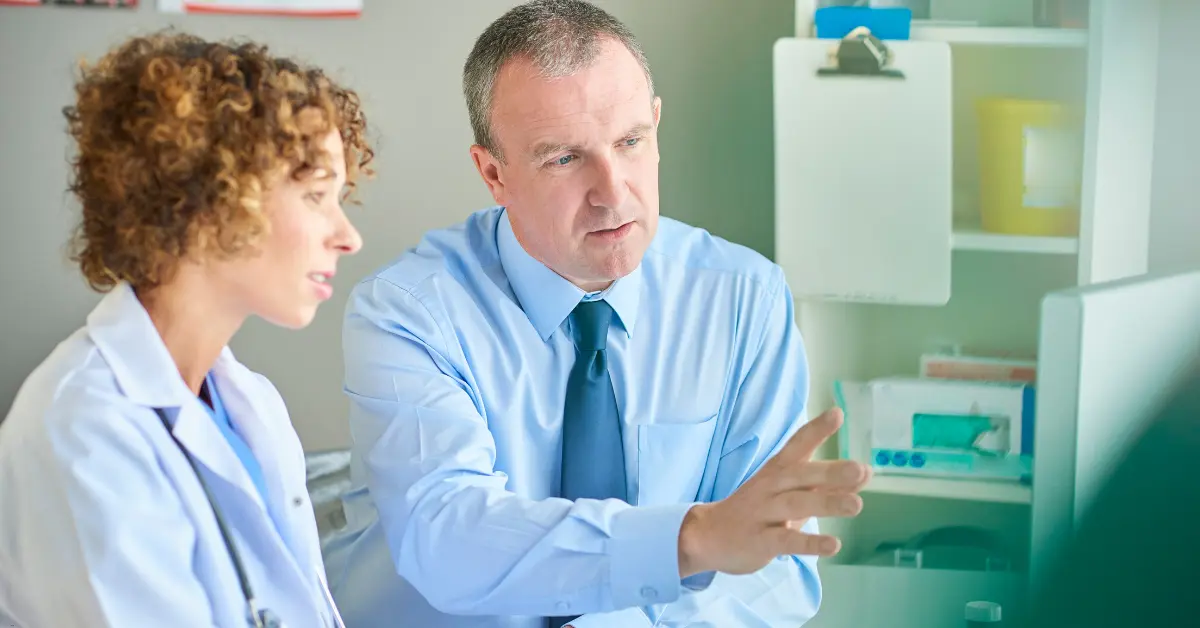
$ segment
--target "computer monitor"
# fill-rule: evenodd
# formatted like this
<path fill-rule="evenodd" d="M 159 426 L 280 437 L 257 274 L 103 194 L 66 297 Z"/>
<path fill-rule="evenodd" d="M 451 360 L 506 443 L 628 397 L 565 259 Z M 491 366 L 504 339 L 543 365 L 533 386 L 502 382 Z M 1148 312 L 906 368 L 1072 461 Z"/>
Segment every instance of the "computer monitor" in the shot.
<path fill-rule="evenodd" d="M 1050 293 L 1043 301 L 1039 343 L 1031 543 L 1031 586 L 1037 587 L 1072 534 L 1100 486 L 1111 476 L 1114 466 L 1146 424 L 1189 373 L 1200 353 L 1200 272 L 1169 275 L 1147 275 Z"/>

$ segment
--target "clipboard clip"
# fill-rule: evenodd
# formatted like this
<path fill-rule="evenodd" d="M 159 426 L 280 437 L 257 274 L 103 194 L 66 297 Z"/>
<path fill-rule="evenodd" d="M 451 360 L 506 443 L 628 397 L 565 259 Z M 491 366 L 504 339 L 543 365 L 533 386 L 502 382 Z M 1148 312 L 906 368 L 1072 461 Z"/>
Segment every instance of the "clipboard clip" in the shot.
<path fill-rule="evenodd" d="M 871 34 L 867 27 L 859 26 L 846 35 L 840 42 L 829 50 L 829 66 L 817 69 L 817 76 L 872 76 L 901 79 L 905 78 L 903 72 L 888 66 L 894 61 L 894 53 L 883 41 Z"/>

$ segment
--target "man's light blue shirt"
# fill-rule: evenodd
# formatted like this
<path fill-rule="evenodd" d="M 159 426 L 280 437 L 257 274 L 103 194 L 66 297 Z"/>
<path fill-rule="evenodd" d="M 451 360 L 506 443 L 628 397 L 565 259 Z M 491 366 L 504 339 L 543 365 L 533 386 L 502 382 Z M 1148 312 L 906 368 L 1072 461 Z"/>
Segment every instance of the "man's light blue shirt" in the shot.
<path fill-rule="evenodd" d="M 779 267 L 752 251 L 665 217 L 639 268 L 600 294 L 588 295 L 528 255 L 517 241 L 503 208 L 478 211 L 458 227 L 429 233 L 417 247 L 355 286 L 344 321 L 345 391 L 351 401 L 354 489 L 346 498 L 348 533 L 326 545 L 328 575 L 349 628 L 401 625 L 542 628 L 546 616 L 584 615 L 572 623 L 576 628 L 674 626 L 798 626 L 815 614 L 821 593 L 814 557 L 783 557 L 749 576 L 703 574 L 681 582 L 678 569 L 678 534 L 683 517 L 692 505 L 726 498 L 757 470 L 805 420 L 808 376 L 803 344 L 793 319 L 793 299 Z M 604 298 L 616 313 L 607 341 L 610 372 L 621 417 L 630 502 L 558 499 L 562 414 L 568 375 L 575 358 L 568 315 L 583 298 Z"/>

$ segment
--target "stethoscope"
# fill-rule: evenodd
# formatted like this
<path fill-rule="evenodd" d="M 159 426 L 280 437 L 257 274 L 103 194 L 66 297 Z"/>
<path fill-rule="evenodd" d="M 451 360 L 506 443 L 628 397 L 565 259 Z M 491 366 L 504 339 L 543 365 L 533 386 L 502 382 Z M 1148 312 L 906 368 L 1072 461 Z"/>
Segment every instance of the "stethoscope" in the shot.
<path fill-rule="evenodd" d="M 248 624 L 254 628 L 285 628 L 282 620 L 268 608 L 257 608 L 256 598 L 237 546 L 229 530 L 227 522 L 197 464 L 187 449 L 174 433 L 164 410 L 160 408 L 154 408 L 164 426 L 191 466 L 203 490 L 212 510 L 223 540 L 236 572 L 246 605 Z"/>

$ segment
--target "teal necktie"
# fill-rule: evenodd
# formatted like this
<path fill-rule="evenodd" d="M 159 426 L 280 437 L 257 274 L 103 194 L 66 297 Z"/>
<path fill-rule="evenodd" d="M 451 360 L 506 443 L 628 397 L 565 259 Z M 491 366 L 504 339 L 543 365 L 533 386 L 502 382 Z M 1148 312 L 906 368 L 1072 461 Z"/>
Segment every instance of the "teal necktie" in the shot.
<path fill-rule="evenodd" d="M 626 499 L 626 481 L 620 419 L 608 368 L 606 342 L 613 311 L 605 301 L 582 301 L 571 314 L 575 335 L 576 359 L 569 376 L 563 416 L 563 424 L 560 496 L 569 499 Z"/>
<path fill-rule="evenodd" d="M 567 499 L 626 499 L 626 480 L 620 420 L 608 367 L 606 342 L 613 311 L 607 303 L 601 300 L 579 303 L 571 315 L 576 347 L 576 359 L 569 376 L 563 418 L 560 496 Z M 548 619 L 550 628 L 559 628 L 575 617 L 553 617 Z"/>

